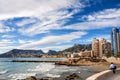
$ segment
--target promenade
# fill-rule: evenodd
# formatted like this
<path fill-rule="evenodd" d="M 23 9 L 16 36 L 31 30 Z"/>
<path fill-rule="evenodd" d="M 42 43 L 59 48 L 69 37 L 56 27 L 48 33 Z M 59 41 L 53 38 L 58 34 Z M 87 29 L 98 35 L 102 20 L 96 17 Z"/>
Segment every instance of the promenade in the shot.
<path fill-rule="evenodd" d="M 91 76 L 85 80 L 120 80 L 120 69 L 118 69 L 115 74 L 110 70 L 103 71 L 92 76 Z"/>
<path fill-rule="evenodd" d="M 115 72 L 117 73 L 109 76 L 106 76 L 105 80 L 120 80 L 120 72 Z"/>

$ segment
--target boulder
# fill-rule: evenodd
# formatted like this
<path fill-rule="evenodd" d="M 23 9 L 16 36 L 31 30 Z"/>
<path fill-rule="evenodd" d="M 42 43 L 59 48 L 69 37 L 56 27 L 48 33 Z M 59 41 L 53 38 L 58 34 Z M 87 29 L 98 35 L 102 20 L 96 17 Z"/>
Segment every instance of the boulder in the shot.
<path fill-rule="evenodd" d="M 37 80 L 36 77 L 32 76 L 29 77 L 24 80 Z"/>
<path fill-rule="evenodd" d="M 70 75 L 68 76 L 67 76 L 65 80 L 73 80 L 77 78 L 77 79 L 81 80 L 81 77 L 75 73 L 74 73 Z"/>
<path fill-rule="evenodd" d="M 53 78 L 49 77 L 44 77 L 42 78 L 38 80 L 53 80 Z"/>

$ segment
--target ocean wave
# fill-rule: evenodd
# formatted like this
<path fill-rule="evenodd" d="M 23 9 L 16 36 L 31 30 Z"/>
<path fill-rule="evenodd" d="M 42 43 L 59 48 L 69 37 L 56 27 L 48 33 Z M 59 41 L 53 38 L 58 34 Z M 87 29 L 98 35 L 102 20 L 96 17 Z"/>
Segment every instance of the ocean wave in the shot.
<path fill-rule="evenodd" d="M 46 74 L 46 76 L 51 77 L 60 77 L 60 75 L 52 74 L 48 74 L 50 73 Z"/>
<path fill-rule="evenodd" d="M 28 77 L 29 76 L 35 76 L 37 74 L 35 73 L 15 73 L 17 74 L 12 74 L 7 77 L 13 78 L 10 80 L 13 80 L 24 79 Z"/>
<path fill-rule="evenodd" d="M 81 69 L 84 70 L 89 70 L 87 69 Z"/>
<path fill-rule="evenodd" d="M 0 71 L 0 75 L 4 74 L 8 72 L 8 70 L 3 70 L 5 71 Z"/>
<path fill-rule="evenodd" d="M 28 69 L 27 71 L 31 71 L 40 72 L 42 73 L 47 72 L 56 67 L 55 66 L 55 65 L 51 63 L 40 63 L 40 64 L 33 69 L 33 68 Z"/>

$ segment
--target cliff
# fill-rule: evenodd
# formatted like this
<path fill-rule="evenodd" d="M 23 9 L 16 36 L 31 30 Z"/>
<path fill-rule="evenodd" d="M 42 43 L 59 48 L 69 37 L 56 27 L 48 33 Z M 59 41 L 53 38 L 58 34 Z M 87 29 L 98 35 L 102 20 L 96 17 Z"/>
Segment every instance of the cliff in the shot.
<path fill-rule="evenodd" d="M 75 44 L 75 45 L 71 47 L 64 50 L 58 52 L 53 50 L 49 50 L 46 54 L 41 50 L 28 50 L 18 49 L 14 49 L 5 53 L 1 54 L 0 53 L 0 57 L 40 57 L 45 54 L 46 55 L 47 53 L 48 56 L 53 55 L 61 55 L 61 53 L 66 52 L 78 52 L 82 50 L 91 50 L 92 46 L 91 48 L 91 44 Z"/>

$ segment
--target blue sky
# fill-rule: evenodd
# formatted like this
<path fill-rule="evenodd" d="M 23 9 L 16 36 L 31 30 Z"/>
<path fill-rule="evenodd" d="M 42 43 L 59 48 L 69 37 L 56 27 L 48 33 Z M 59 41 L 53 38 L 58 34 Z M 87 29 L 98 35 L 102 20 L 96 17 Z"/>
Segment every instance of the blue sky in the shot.
<path fill-rule="evenodd" d="M 120 26 L 120 0 L 0 0 L 0 53 L 3 53 L 13 49 L 34 49 L 38 50 L 41 49 L 46 52 L 50 49 L 59 51 L 65 49 L 74 45 L 75 44 L 89 44 L 93 38 L 104 38 L 110 41 L 110 32 L 113 27 L 115 27 L 119 28 Z"/>

